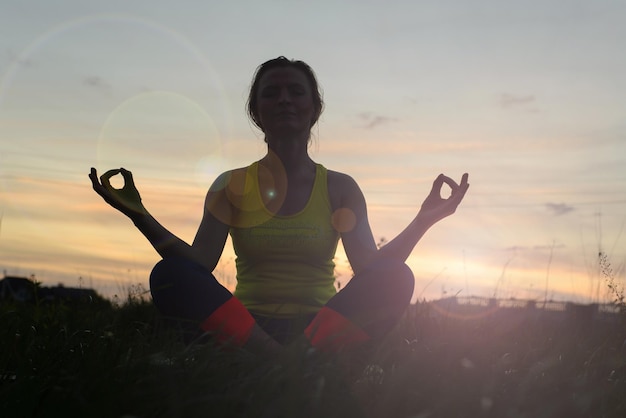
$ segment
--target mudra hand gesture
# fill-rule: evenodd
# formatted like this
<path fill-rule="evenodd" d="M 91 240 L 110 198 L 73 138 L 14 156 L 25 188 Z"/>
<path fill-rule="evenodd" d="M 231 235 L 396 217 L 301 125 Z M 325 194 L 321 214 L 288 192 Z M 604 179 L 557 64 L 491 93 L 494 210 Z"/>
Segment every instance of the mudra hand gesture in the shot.
<path fill-rule="evenodd" d="M 418 215 L 432 222 L 433 224 L 444 218 L 453 214 L 462 200 L 469 187 L 468 179 L 468 175 L 466 172 L 462 177 L 460 185 L 450 178 L 442 174 L 437 177 L 433 183 L 432 189 L 422 205 Z M 445 199 L 441 197 L 442 187 L 444 183 L 450 187 L 451 193 L 449 197 Z"/>
<path fill-rule="evenodd" d="M 106 172 L 98 179 L 96 169 L 92 167 L 89 176 L 92 182 L 93 189 L 110 205 L 131 218 L 148 213 L 141 201 L 140 195 L 134 184 L 132 173 L 124 168 L 110 170 Z M 110 178 L 120 173 L 124 180 L 124 186 L 120 189 L 114 188 L 110 183 Z"/>

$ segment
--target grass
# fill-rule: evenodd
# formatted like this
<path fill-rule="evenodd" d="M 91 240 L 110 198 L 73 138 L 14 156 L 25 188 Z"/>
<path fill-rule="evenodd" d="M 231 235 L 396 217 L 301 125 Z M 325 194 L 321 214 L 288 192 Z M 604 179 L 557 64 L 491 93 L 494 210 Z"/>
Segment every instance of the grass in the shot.
<path fill-rule="evenodd" d="M 209 344 L 186 346 L 178 341 L 171 328 L 164 324 L 149 301 L 129 295 L 128 300 L 117 305 L 97 304 L 0 305 L 0 409 L 3 417 L 85 416 L 94 417 L 361 417 L 626 417 L 626 322 L 621 314 L 612 321 L 583 321 L 572 318 L 555 319 L 539 310 L 533 316 L 501 312 L 467 319 L 436 315 L 430 303 L 413 304 L 400 324 L 384 341 L 350 353 L 328 356 L 312 351 L 304 344 L 293 344 L 277 357 L 255 355 L 241 350 L 221 350 Z"/>

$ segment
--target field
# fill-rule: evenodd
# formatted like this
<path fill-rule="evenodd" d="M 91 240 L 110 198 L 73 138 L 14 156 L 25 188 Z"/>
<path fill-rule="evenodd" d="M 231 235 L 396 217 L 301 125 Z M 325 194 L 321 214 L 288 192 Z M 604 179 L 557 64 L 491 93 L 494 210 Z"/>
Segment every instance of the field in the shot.
<path fill-rule="evenodd" d="M 477 315 L 446 315 L 427 303 L 413 304 L 402 322 L 383 342 L 332 357 L 313 351 L 303 344 L 288 346 L 280 356 L 255 355 L 241 350 L 220 350 L 210 344 L 183 345 L 155 311 L 149 300 L 131 296 L 124 303 L 42 304 L 0 304 L 0 409 L 2 417 L 311 417 L 534 417 L 626 417 L 626 319 L 623 313 L 601 321 L 572 316 L 562 317 L 541 310 L 531 313 L 504 309 Z"/>

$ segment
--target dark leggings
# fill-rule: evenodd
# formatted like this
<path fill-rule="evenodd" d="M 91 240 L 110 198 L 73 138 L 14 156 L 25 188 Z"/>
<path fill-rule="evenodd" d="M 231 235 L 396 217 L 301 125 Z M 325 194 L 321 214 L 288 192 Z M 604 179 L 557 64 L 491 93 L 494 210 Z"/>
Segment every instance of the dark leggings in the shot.
<path fill-rule="evenodd" d="M 280 343 L 284 344 L 299 336 L 313 321 L 316 327 L 324 328 L 327 324 L 337 329 L 338 325 L 326 323 L 346 320 L 371 338 L 379 338 L 385 335 L 400 319 L 409 303 L 413 293 L 414 279 L 412 272 L 404 263 L 389 261 L 375 263 L 353 277 L 343 289 L 330 299 L 322 310 L 326 315 L 312 315 L 286 320 L 253 315 L 254 320 L 263 330 Z M 228 302 L 233 302 L 234 296 L 216 280 L 212 273 L 200 265 L 181 258 L 168 258 L 160 261 L 154 268 L 150 277 L 150 289 L 155 306 L 163 315 L 176 321 L 185 333 L 187 341 L 200 333 L 199 324 L 212 315 Z"/>

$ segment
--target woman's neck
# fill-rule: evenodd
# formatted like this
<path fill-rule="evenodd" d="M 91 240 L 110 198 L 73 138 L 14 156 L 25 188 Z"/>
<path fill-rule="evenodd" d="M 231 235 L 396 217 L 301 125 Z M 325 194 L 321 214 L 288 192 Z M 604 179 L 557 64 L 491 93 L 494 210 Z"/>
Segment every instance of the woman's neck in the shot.
<path fill-rule="evenodd" d="M 308 137 L 306 141 L 297 139 L 285 140 L 267 140 L 268 146 L 267 154 L 260 162 L 267 166 L 273 166 L 279 163 L 288 174 L 295 174 L 303 170 L 310 170 L 315 164 L 308 154 Z"/>

